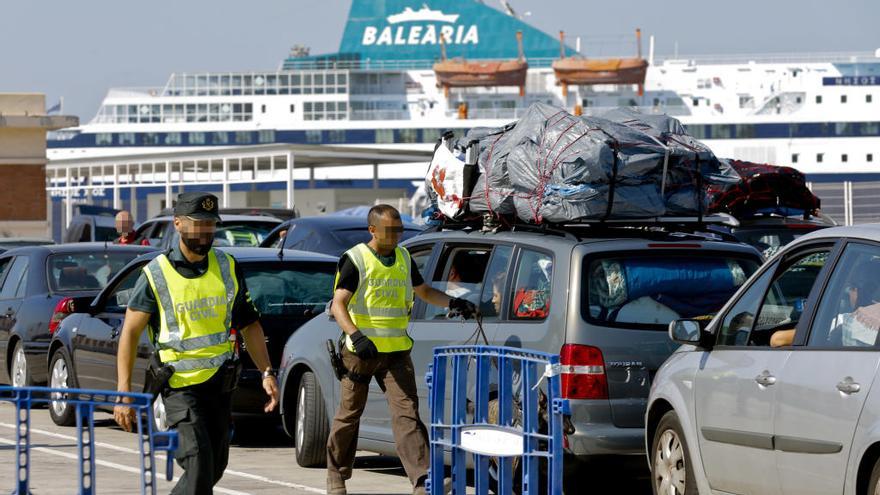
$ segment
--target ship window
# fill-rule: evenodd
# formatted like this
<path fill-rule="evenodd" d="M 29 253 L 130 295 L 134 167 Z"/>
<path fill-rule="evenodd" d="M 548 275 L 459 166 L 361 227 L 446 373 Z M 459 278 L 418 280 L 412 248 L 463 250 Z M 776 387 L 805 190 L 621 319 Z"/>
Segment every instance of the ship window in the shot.
<path fill-rule="evenodd" d="M 816 161 L 819 163 L 822 163 L 824 158 L 824 153 L 817 153 L 816 157 Z"/>
<path fill-rule="evenodd" d="M 732 138 L 732 125 L 718 125 L 714 126 L 713 125 L 712 136 L 715 139 L 728 139 Z"/>
<path fill-rule="evenodd" d="M 439 138 L 441 133 L 439 129 L 432 128 L 430 129 L 422 129 L 422 143 L 436 143 Z"/>
<path fill-rule="evenodd" d="M 842 154 L 841 157 L 841 161 L 844 163 L 848 162 L 848 155 L 846 154 Z"/>
<path fill-rule="evenodd" d="M 866 135 L 873 136 L 880 134 L 880 122 L 863 122 L 861 126 L 862 135 Z"/>
<path fill-rule="evenodd" d="M 305 132 L 306 138 L 306 142 L 310 144 L 320 144 L 322 140 L 322 131 L 318 130 L 306 130 Z"/>
<path fill-rule="evenodd" d="M 822 97 L 821 95 L 817 95 L 815 99 L 817 105 L 822 103 Z"/>
<path fill-rule="evenodd" d="M 867 94 L 866 97 L 866 103 L 871 103 L 872 101 L 872 96 L 871 94 Z"/>
<path fill-rule="evenodd" d="M 847 95 L 841 95 L 840 100 L 841 103 L 843 104 L 847 103 Z"/>
<path fill-rule="evenodd" d="M 134 133 L 122 133 L 118 135 L 119 145 L 126 146 L 132 146 L 136 144 L 136 139 Z"/>
<path fill-rule="evenodd" d="M 223 145 L 228 144 L 229 140 L 228 134 L 225 132 L 213 132 L 211 135 L 211 144 L 216 145 Z"/>
<path fill-rule="evenodd" d="M 96 146 L 107 146 L 112 145 L 113 135 L 110 133 L 97 133 L 95 136 L 95 140 Z"/>
<path fill-rule="evenodd" d="M 383 144 L 394 143 L 394 134 L 393 130 L 389 129 L 376 129 L 376 144 Z"/>
<path fill-rule="evenodd" d="M 795 99 L 796 103 L 798 104 L 802 103 L 802 97 L 798 96 Z"/>
<path fill-rule="evenodd" d="M 252 136 L 250 132 L 246 131 L 239 131 L 235 133 L 235 144 L 252 144 Z"/>
<path fill-rule="evenodd" d="M 839 136 L 844 136 L 852 134 L 853 127 L 852 123 L 839 122 L 835 124 L 835 134 Z"/>
<path fill-rule="evenodd" d="M 263 104 L 261 106 L 261 113 L 265 114 L 266 112 L 266 106 L 267 105 Z"/>
<path fill-rule="evenodd" d="M 398 132 L 400 132 L 400 142 L 405 143 L 416 143 L 418 138 L 417 135 L 417 129 L 402 129 Z"/>
<path fill-rule="evenodd" d="M 740 124 L 735 126 L 736 138 L 743 139 L 754 138 L 756 134 L 755 128 L 755 124 Z"/>
<path fill-rule="evenodd" d="M 182 137 L 181 133 L 177 132 L 166 133 L 165 140 L 165 145 L 182 145 Z"/>
<path fill-rule="evenodd" d="M 260 130 L 258 133 L 258 143 L 271 143 L 275 142 L 275 130 Z"/>
<path fill-rule="evenodd" d="M 794 164 L 798 163 L 799 154 L 795 153 L 791 155 L 791 162 Z"/>
<path fill-rule="evenodd" d="M 159 135 L 156 133 L 145 133 L 143 136 L 143 144 L 146 146 L 159 145 Z"/>
<path fill-rule="evenodd" d="M 201 145 L 205 144 L 206 140 L 205 133 L 201 132 L 190 132 L 189 135 L 189 145 Z"/>
<path fill-rule="evenodd" d="M 328 141 L 332 143 L 344 143 L 346 140 L 346 135 L 344 130 L 340 130 L 331 130 L 327 131 L 328 133 Z"/>
<path fill-rule="evenodd" d="M 294 113 L 295 111 L 295 104 L 290 104 L 289 109 L 290 107 L 290 113 Z"/>
<path fill-rule="evenodd" d="M 693 106 L 699 106 L 699 99 L 697 98 L 693 98 L 692 101 Z"/>
<path fill-rule="evenodd" d="M 866 161 L 868 162 L 872 162 L 873 160 L 873 154 L 869 153 L 866 156 Z"/>

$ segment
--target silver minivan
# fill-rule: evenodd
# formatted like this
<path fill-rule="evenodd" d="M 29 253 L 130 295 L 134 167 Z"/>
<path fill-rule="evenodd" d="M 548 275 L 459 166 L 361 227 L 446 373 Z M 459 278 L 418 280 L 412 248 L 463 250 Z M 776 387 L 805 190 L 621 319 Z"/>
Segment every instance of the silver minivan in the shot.
<path fill-rule="evenodd" d="M 693 319 L 680 319 L 670 324 L 670 337 L 683 345 L 659 370 L 653 384 L 646 415 L 648 456 L 655 493 L 672 494 L 880 494 L 880 391 L 872 390 L 880 361 L 877 335 L 880 328 L 880 224 L 824 229 L 799 238 L 766 263 L 706 326 Z"/>
<path fill-rule="evenodd" d="M 444 292 L 474 301 L 483 313 L 482 326 L 488 343 L 558 353 L 571 372 L 563 375 L 563 395 L 570 399 L 572 415 L 565 449 L 572 461 L 602 455 L 641 455 L 644 451 L 644 412 L 653 374 L 677 346 L 667 336 L 668 323 L 676 318 L 711 317 L 760 265 L 761 258 L 755 248 L 708 234 L 678 232 L 673 228 L 572 228 L 564 230 L 518 227 L 513 231 L 490 232 L 451 230 L 420 234 L 405 243 L 425 280 Z M 324 463 L 329 423 L 339 403 L 338 386 L 324 344 L 341 333 L 337 325 L 326 316 L 318 316 L 295 332 L 285 347 L 280 374 L 282 393 L 281 411 L 285 429 L 296 441 L 298 463 L 307 467 Z M 476 342 L 474 320 L 448 319 L 445 309 L 415 302 L 408 334 L 415 340 L 411 355 L 418 374 L 426 373 L 435 346 Z M 395 449 L 385 398 L 377 383 L 373 383 L 359 429 L 359 448 L 394 455 Z M 418 380 L 422 420 L 428 420 L 428 390 L 423 375 Z"/>

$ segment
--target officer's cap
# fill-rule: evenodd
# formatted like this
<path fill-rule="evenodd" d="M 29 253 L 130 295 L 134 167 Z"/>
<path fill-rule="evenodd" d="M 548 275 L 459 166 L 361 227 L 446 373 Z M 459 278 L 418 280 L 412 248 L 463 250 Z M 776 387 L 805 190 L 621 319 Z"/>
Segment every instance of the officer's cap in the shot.
<path fill-rule="evenodd" d="M 198 220 L 211 220 L 219 222 L 221 219 L 218 212 L 218 198 L 212 194 L 205 192 L 186 192 L 178 195 L 177 201 L 174 210 L 174 216 L 184 216 Z"/>

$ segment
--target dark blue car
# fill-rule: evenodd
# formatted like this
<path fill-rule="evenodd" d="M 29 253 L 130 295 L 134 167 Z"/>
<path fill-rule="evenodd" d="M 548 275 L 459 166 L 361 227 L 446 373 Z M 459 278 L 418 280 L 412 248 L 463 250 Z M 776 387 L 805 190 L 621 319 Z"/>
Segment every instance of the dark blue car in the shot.
<path fill-rule="evenodd" d="M 77 243 L 69 244 L 21 247 L 4 252 L 0 257 L 0 364 L 0 382 L 10 383 L 14 386 L 42 385 L 47 382 L 46 355 L 50 340 L 59 323 L 72 309 L 71 301 L 80 298 L 92 299 L 118 271 L 138 256 L 152 250 L 152 248 L 98 243 Z"/>
<path fill-rule="evenodd" d="M 283 231 L 284 248 L 316 252 L 335 256 L 339 256 L 352 247 L 363 242 L 368 242 L 371 238 L 366 217 L 338 216 L 323 216 L 296 218 L 283 223 L 270 232 L 260 246 L 279 249 Z M 403 222 L 404 230 L 401 241 L 414 237 L 422 231 L 423 227 L 414 223 Z"/>

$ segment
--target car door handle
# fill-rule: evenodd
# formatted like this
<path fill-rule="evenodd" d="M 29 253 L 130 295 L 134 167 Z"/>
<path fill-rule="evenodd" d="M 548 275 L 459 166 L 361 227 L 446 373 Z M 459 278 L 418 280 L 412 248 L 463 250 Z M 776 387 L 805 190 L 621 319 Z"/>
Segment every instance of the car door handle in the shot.
<path fill-rule="evenodd" d="M 776 377 L 770 374 L 766 369 L 763 373 L 755 377 L 755 380 L 759 385 L 767 387 L 776 383 Z"/>
<path fill-rule="evenodd" d="M 846 377 L 843 381 L 839 382 L 836 386 L 839 391 L 845 394 L 850 395 L 856 393 L 860 391 L 860 384 L 855 382 L 851 377 Z"/>
<path fill-rule="evenodd" d="M 118 327 L 114 327 L 111 331 L 110 337 L 112 338 L 110 339 L 115 339 L 119 336 L 120 330 L 120 328 Z"/>

